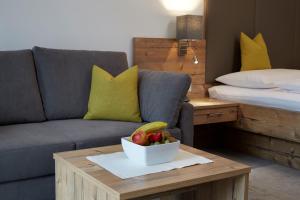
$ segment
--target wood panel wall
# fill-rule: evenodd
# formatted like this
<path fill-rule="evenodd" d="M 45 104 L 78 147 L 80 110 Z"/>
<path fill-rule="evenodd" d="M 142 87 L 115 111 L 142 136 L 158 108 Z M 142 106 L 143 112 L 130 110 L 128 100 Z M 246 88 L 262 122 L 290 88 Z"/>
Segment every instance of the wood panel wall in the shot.
<path fill-rule="evenodd" d="M 300 69 L 300 0 L 228 0 L 224 1 L 220 0 L 207 0 L 206 9 L 206 18 L 205 35 L 207 42 L 207 60 L 206 81 L 210 83 L 215 81 L 217 77 L 240 70 L 241 65 L 240 56 L 240 47 L 239 42 L 240 32 L 244 32 L 253 37 L 261 31 L 267 44 L 272 66 L 274 68 L 289 68 Z"/>
<path fill-rule="evenodd" d="M 205 96 L 207 91 L 205 83 L 205 71 L 206 55 L 205 51 L 206 47 L 206 44 L 205 40 L 197 41 L 190 42 L 190 46 L 187 51 L 187 56 L 178 56 L 178 43 L 176 39 L 152 38 L 134 38 L 133 43 L 134 60 L 134 64 L 139 65 L 139 68 L 143 69 L 163 71 L 171 71 L 175 72 L 186 73 L 190 75 L 192 79 L 191 89 L 188 95 L 191 98 L 196 98 Z M 193 63 L 193 58 L 194 54 L 197 55 L 199 61 L 198 65 Z"/>

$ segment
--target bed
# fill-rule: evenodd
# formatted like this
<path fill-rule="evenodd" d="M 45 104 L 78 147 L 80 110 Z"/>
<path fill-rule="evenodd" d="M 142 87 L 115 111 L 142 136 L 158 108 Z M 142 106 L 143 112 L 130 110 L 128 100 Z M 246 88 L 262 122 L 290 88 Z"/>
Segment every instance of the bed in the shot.
<path fill-rule="evenodd" d="M 252 0 L 231 0 L 227 1 L 209 0 L 206 4 L 206 40 L 207 44 L 206 53 L 206 83 L 214 83 L 215 79 L 220 76 L 239 71 L 241 64 L 239 41 L 240 32 L 244 32 L 253 37 L 259 32 L 262 32 L 269 48 L 269 54 L 273 68 L 287 68 L 300 69 L 300 4 L 298 0 L 285 1 L 277 0 L 266 0 L 262 1 Z M 248 153 L 279 162 L 288 166 L 300 169 L 300 125 L 299 94 L 291 94 L 275 89 L 261 89 L 256 92 L 251 89 L 241 89 L 230 86 L 218 86 L 210 89 L 211 96 L 218 98 L 240 102 L 240 118 L 238 122 L 222 127 L 222 134 L 217 134 L 222 136 L 224 146 L 240 150 Z M 277 25 L 280 24 L 280 32 Z"/>

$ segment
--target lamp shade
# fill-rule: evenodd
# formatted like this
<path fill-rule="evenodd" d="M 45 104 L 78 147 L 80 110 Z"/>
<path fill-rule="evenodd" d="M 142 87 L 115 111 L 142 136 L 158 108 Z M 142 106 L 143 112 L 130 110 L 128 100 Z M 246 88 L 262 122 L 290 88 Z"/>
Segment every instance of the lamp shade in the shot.
<path fill-rule="evenodd" d="M 177 39 L 180 40 L 199 40 L 203 39 L 203 16 L 195 15 L 186 15 L 182 16 L 177 16 Z"/>

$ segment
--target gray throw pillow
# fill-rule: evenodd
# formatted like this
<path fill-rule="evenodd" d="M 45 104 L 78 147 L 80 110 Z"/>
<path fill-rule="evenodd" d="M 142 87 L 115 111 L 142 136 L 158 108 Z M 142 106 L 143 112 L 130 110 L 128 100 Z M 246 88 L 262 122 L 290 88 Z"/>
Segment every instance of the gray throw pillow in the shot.
<path fill-rule="evenodd" d="M 178 119 L 180 110 L 189 88 L 190 87 L 191 79 L 189 75 L 181 73 L 164 72 L 152 71 L 148 71 L 144 70 L 139 72 L 139 94 L 140 110 L 142 119 L 147 122 L 159 121 L 163 121 L 168 123 L 168 128 L 172 128 L 176 126 Z"/>

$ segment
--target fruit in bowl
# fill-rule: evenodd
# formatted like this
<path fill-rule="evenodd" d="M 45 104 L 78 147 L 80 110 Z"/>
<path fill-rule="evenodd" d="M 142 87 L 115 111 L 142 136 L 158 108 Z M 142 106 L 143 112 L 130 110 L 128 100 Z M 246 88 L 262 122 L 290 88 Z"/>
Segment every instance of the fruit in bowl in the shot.
<path fill-rule="evenodd" d="M 164 144 L 177 141 L 169 132 L 164 129 L 167 127 L 167 123 L 163 122 L 153 122 L 145 125 L 137 129 L 130 137 L 132 142 L 139 145 L 146 146 L 153 145 Z"/>
<path fill-rule="evenodd" d="M 167 124 L 163 122 L 154 122 L 145 125 L 139 128 L 129 137 L 122 138 L 122 146 L 124 151 L 128 158 L 137 163 L 144 165 L 153 165 L 162 163 L 169 162 L 175 158 L 178 152 L 180 144 L 180 141 L 176 139 L 167 131 L 165 129 L 167 126 Z"/>
<path fill-rule="evenodd" d="M 144 146 L 147 144 L 148 144 L 148 140 L 147 135 L 144 131 L 138 131 L 134 133 L 131 137 L 131 141 L 136 144 Z"/>

